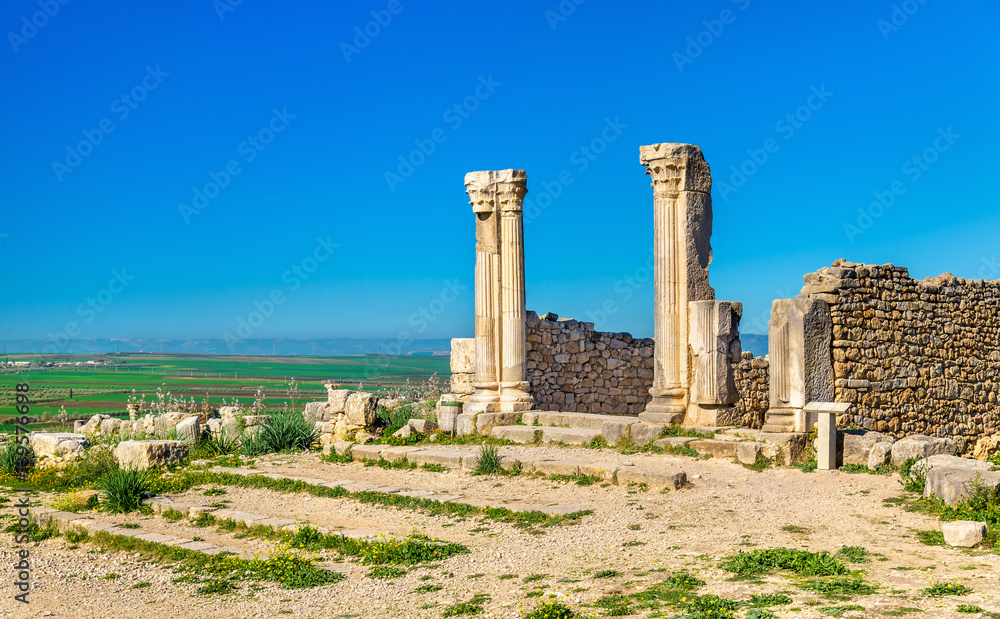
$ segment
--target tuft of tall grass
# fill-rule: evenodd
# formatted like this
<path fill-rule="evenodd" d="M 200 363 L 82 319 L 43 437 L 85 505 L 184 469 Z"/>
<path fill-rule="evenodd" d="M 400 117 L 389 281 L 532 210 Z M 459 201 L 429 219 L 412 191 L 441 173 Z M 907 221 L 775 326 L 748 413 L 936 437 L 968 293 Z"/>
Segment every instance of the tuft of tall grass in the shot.
<path fill-rule="evenodd" d="M 22 473 L 31 469 L 35 463 L 35 455 L 33 449 L 28 445 L 20 445 L 20 450 L 16 437 L 9 437 L 3 443 L 0 453 L 0 472 L 12 477 L 17 476 L 19 467 Z"/>
<path fill-rule="evenodd" d="M 492 445 L 485 444 L 481 446 L 473 474 L 478 475 L 487 475 L 500 473 L 502 470 L 500 463 L 500 457 L 497 448 Z"/>
<path fill-rule="evenodd" d="M 103 506 L 108 511 L 116 513 L 126 513 L 139 510 L 143 496 L 150 489 L 150 476 L 147 471 L 131 468 L 114 470 L 100 479 L 100 484 L 105 496 Z"/>
<path fill-rule="evenodd" d="M 261 427 L 254 433 L 244 433 L 241 439 L 241 448 L 244 454 L 251 456 L 257 456 L 284 451 L 297 450 L 303 451 L 311 449 L 318 440 L 319 434 L 312 422 L 306 420 L 301 413 L 279 413 L 271 416 L 270 423 Z"/>

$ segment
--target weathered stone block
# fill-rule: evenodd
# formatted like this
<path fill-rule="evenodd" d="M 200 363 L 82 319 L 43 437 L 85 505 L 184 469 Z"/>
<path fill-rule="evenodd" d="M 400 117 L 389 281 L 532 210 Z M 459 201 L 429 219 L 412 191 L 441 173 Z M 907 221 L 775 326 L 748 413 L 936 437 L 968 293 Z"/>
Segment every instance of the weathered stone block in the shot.
<path fill-rule="evenodd" d="M 146 440 L 144 441 L 125 441 L 119 444 L 114 450 L 114 455 L 120 467 L 127 468 L 149 469 L 162 467 L 171 464 L 180 462 L 188 457 L 188 447 L 183 441 L 167 440 Z"/>
<path fill-rule="evenodd" d="M 326 421 L 334 418 L 337 413 L 333 413 L 330 405 L 328 401 L 322 401 L 318 402 L 310 402 L 306 404 L 303 413 L 303 417 L 308 421 Z"/>
<path fill-rule="evenodd" d="M 923 458 L 934 455 L 941 454 L 954 455 L 957 451 L 957 445 L 954 440 L 947 438 L 941 438 L 922 435 L 912 435 L 899 440 L 892 445 L 892 463 L 898 466 L 910 458 Z"/>
<path fill-rule="evenodd" d="M 936 467 L 928 472 L 923 496 L 935 496 L 951 506 L 967 498 L 975 483 L 982 484 L 985 488 L 996 491 L 1000 489 L 1000 471 L 994 472 L 979 471 L 971 468 L 960 468 Z"/>
<path fill-rule="evenodd" d="M 328 401 L 327 399 L 328 408 L 327 413 L 332 416 L 345 412 L 346 410 L 348 399 L 352 394 L 357 393 L 353 390 L 343 389 L 328 388 Z"/>
<path fill-rule="evenodd" d="M 655 440 L 666 426 L 663 424 L 642 422 L 633 424 L 629 428 L 632 441 L 637 445 L 645 445 Z"/>
<path fill-rule="evenodd" d="M 476 341 L 475 338 L 452 338 L 451 343 L 450 370 L 452 374 L 473 374 L 475 370 Z"/>
<path fill-rule="evenodd" d="M 961 547 L 973 547 L 982 542 L 986 534 L 987 526 L 986 522 L 965 521 L 943 522 L 941 529 L 946 543 L 952 546 Z"/>
<path fill-rule="evenodd" d="M 356 391 L 351 393 L 347 400 L 345 410 L 347 424 L 369 428 L 374 426 L 378 423 L 377 406 L 378 400 L 377 395 L 360 391 Z"/>
<path fill-rule="evenodd" d="M 190 417 L 181 421 L 176 425 L 177 439 L 190 444 L 196 443 L 199 439 L 201 435 L 201 427 L 197 417 Z"/>
<path fill-rule="evenodd" d="M 520 419 L 522 413 L 514 412 L 501 412 L 499 413 L 479 413 L 476 417 L 476 428 L 479 435 L 484 436 L 489 436 L 494 426 L 503 426 L 516 425 Z"/>
<path fill-rule="evenodd" d="M 90 446 L 88 439 L 83 434 L 61 433 L 50 433 L 34 432 L 29 435 L 29 443 L 37 458 L 63 456 L 70 454 L 82 455 L 85 449 Z"/>

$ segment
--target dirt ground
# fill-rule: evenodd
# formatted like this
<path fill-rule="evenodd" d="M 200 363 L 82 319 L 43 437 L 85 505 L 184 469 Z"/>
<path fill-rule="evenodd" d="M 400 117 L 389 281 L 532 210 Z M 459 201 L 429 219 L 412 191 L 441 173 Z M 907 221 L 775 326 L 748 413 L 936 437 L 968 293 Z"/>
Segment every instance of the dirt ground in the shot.
<path fill-rule="evenodd" d="M 519 617 L 552 595 L 584 616 L 604 616 L 603 609 L 588 606 L 603 595 L 638 591 L 684 570 L 708 582 L 695 592 L 743 600 L 752 594 L 784 592 L 794 604 L 771 608 L 780 617 L 978 617 L 955 613 L 959 604 L 977 605 L 988 611 L 1000 612 L 1000 557 L 994 554 L 921 544 L 914 531 L 940 528 L 934 518 L 883 503 L 902 494 L 898 476 L 813 472 L 784 468 L 755 472 L 728 461 L 551 447 L 509 447 L 503 453 L 527 452 L 556 458 L 631 462 L 643 467 L 686 471 L 690 485 L 682 490 L 663 493 L 610 484 L 585 486 L 528 476 L 475 476 L 455 471 L 400 470 L 321 462 L 315 454 L 258 458 L 258 469 L 333 480 L 352 479 L 455 494 L 490 501 L 580 505 L 594 511 L 578 523 L 529 530 L 491 520 L 450 518 L 332 498 L 228 487 L 225 495 L 206 497 L 203 487 L 175 497 L 180 502 L 208 504 L 225 499 L 230 508 L 275 517 L 304 519 L 315 525 L 355 533 L 405 535 L 411 530 L 468 546 L 473 551 L 429 567 L 418 567 L 395 580 L 375 580 L 359 564 L 334 565 L 348 576 L 343 582 L 313 589 L 289 591 L 271 583 L 243 583 L 233 595 L 203 597 L 193 594 L 198 585 L 174 583 L 171 568 L 140 562 L 136 556 L 104 553 L 85 543 L 73 551 L 61 536 L 30 546 L 33 580 L 29 606 L 14 602 L 14 543 L 10 533 L 0 538 L 0 553 L 8 570 L 0 617 L 144 618 L 357 617 L 442 617 L 446 607 L 484 593 L 490 597 L 480 617 Z M 718 559 L 742 551 L 776 547 L 835 552 L 844 545 L 860 546 L 874 554 L 871 563 L 854 565 L 879 592 L 836 602 L 796 587 L 797 577 L 779 571 L 755 582 L 737 580 L 718 567 Z M 101 516 L 101 520 L 138 523 L 145 530 L 189 537 L 197 535 L 210 542 L 265 552 L 270 543 L 148 515 Z M 920 591 L 938 582 L 963 583 L 974 591 L 965 597 L 929 597 Z M 418 593 L 413 590 L 426 584 L 442 585 L 438 592 Z M 594 578 L 600 570 L 617 570 L 618 576 Z M 664 617 L 679 614 L 668 608 Z"/>

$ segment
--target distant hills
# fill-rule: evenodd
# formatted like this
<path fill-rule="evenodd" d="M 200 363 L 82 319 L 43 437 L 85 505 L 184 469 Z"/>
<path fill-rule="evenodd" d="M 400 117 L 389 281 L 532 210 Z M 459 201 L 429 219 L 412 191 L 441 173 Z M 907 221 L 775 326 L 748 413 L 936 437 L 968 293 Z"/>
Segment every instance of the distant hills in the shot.
<path fill-rule="evenodd" d="M 152 352 L 202 354 L 273 355 L 320 355 L 324 356 L 378 354 L 449 354 L 451 345 L 449 338 L 416 340 L 334 338 L 297 340 L 280 338 L 274 339 L 250 339 L 241 341 L 234 350 L 226 341 L 219 339 L 196 339 L 184 340 L 145 338 L 125 338 L 121 339 L 83 339 L 55 344 L 50 340 L 8 340 L 3 343 L 7 353 L 56 354 L 93 354 L 123 352 Z M 767 335 L 741 334 L 742 349 L 760 356 L 766 355 L 768 350 Z"/>
<path fill-rule="evenodd" d="M 75 354 L 129 352 L 154 352 L 200 354 L 275 355 L 313 355 L 414 354 L 450 354 L 450 339 L 403 340 L 391 339 L 363 339 L 341 338 L 296 340 L 280 338 L 274 339 L 249 339 L 240 341 L 234 349 L 223 339 L 196 339 L 184 340 L 145 338 L 125 338 L 121 339 L 83 339 L 55 344 L 50 340 L 7 340 L 3 344 L 7 353 L 60 354 Z"/>

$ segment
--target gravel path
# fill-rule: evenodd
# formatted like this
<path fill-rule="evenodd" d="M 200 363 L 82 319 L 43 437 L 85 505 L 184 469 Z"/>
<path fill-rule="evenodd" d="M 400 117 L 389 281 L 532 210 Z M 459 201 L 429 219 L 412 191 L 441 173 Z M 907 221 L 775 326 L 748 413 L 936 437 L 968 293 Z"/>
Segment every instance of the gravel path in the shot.
<path fill-rule="evenodd" d="M 785 592 L 795 600 L 796 618 L 828 617 L 820 609 L 838 604 L 797 588 L 788 575 L 770 575 L 758 584 L 728 580 L 731 575 L 717 568 L 717 559 L 739 551 L 780 546 L 834 552 L 842 545 L 861 546 L 881 557 L 861 566 L 870 582 L 883 585 L 878 594 L 840 603 L 864 606 L 844 616 L 876 617 L 903 607 L 923 609 L 921 616 L 953 616 L 958 603 L 976 604 L 1000 613 L 1000 556 L 920 544 L 913 531 L 939 528 L 935 519 L 882 503 L 901 494 L 897 476 L 803 473 L 795 469 L 776 469 L 758 473 L 726 461 L 643 454 L 624 456 L 610 450 L 523 446 L 502 448 L 505 453 L 526 453 L 564 459 L 602 460 L 686 471 L 691 487 L 665 493 L 597 483 L 586 487 L 531 477 L 476 477 L 456 471 L 399 470 L 320 462 L 315 454 L 258 458 L 258 470 L 335 480 L 350 479 L 454 493 L 490 501 L 579 504 L 595 511 L 578 524 L 527 531 L 512 525 L 477 519 L 459 520 L 338 499 L 228 487 L 225 495 L 205 497 L 203 487 L 175 497 L 177 501 L 205 504 L 226 500 L 231 508 L 283 518 L 301 518 L 332 529 L 406 534 L 412 529 L 440 539 L 467 544 L 473 552 L 389 581 L 369 579 L 361 569 L 340 583 L 311 590 L 284 590 L 270 583 L 244 583 L 232 596 L 195 597 L 196 585 L 171 583 L 171 570 L 119 554 L 94 553 L 86 543 L 74 551 L 62 537 L 30 546 L 35 578 L 29 607 L 14 606 L 10 584 L 0 605 L 0 617 L 222 617 L 440 617 L 444 607 L 482 592 L 491 596 L 482 617 L 518 617 L 539 602 L 527 594 L 539 588 L 580 610 L 605 594 L 636 591 L 660 581 L 672 571 L 686 570 L 709 582 L 705 591 L 744 600 L 753 593 Z M 222 545 L 267 546 L 262 542 L 148 516 L 130 515 L 117 521 L 139 523 L 145 529 L 188 537 L 196 535 Z M 974 593 L 962 598 L 929 598 L 918 591 L 935 582 L 963 581 Z M 4 534 L 0 547 L 5 565 L 13 563 L 12 535 Z M 597 570 L 618 570 L 619 577 L 594 579 Z M 413 593 L 427 583 L 443 586 L 437 592 Z M 788 607 L 776 607 L 778 616 L 793 616 Z M 535 573 L 546 576 L 529 584 L 522 581 Z M 143 581 L 149 587 L 132 589 Z"/>

